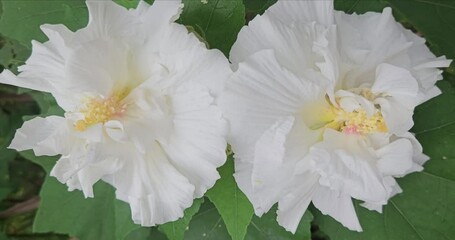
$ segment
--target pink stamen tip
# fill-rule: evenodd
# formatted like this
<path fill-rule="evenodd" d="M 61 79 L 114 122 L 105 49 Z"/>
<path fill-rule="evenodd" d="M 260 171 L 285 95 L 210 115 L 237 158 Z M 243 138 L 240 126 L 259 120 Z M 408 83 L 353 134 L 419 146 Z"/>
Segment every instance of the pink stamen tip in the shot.
<path fill-rule="evenodd" d="M 344 127 L 343 132 L 343 133 L 348 134 L 359 134 L 359 132 L 357 126 L 353 125 L 349 126 Z"/>

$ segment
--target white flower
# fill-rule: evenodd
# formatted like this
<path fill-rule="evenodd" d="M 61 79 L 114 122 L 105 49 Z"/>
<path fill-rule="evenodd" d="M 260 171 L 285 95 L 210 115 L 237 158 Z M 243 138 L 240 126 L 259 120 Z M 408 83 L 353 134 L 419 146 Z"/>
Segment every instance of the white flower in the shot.
<path fill-rule="evenodd" d="M 422 165 L 429 158 L 422 153 L 422 147 L 409 131 L 413 124 L 412 117 L 415 106 L 441 93 L 434 83 L 442 78 L 438 67 L 446 67 L 451 63 L 443 57 L 436 58 L 424 44 L 424 40 L 395 22 L 388 7 L 382 13 L 369 13 L 362 15 L 349 15 L 333 10 L 333 1 L 289 1 L 283 0 L 276 3 L 261 16 L 257 17 L 242 29 L 231 51 L 231 60 L 236 71 L 229 83 L 220 103 L 230 123 L 231 129 L 229 140 L 236 155 L 236 181 L 254 205 L 256 215 L 260 216 L 278 202 L 278 223 L 293 233 L 311 201 L 323 214 L 328 214 L 351 230 L 362 231 L 350 198 L 362 200 L 363 206 L 380 212 L 390 197 L 402 191 L 394 179 L 422 169 Z"/>
<path fill-rule="evenodd" d="M 136 10 L 127 10 L 110 1 L 87 1 L 90 17 L 88 26 L 75 32 L 70 31 L 62 25 L 43 25 L 42 29 L 50 40 L 44 43 L 34 42 L 32 54 L 24 66 L 19 67 L 20 73 L 17 77 L 7 70 L 0 77 L 0 82 L 52 93 L 65 112 L 65 117 L 52 116 L 44 118 L 38 117 L 25 123 L 18 131 L 10 147 L 18 150 L 33 149 L 36 155 L 62 155 L 51 172 L 60 182 L 68 184 L 69 190 L 81 189 L 86 197 L 93 197 L 92 185 L 101 179 L 115 187 L 117 198 L 130 204 L 134 222 L 147 226 L 173 221 L 183 216 L 183 210 L 191 205 L 194 198 L 199 198 L 220 178 L 216 168 L 225 163 L 226 125 L 216 104 L 216 100 L 231 72 L 227 59 L 217 50 L 207 50 L 194 34 L 189 34 L 184 26 L 174 23 L 181 11 L 182 5 L 179 1 L 156 1 L 151 7 L 142 0 Z"/>

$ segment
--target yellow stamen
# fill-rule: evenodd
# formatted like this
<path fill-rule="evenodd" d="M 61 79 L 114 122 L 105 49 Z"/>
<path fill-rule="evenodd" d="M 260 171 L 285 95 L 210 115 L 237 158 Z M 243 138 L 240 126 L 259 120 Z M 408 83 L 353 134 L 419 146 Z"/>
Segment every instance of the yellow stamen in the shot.
<path fill-rule="evenodd" d="M 374 115 L 373 113 L 370 117 L 364 109 L 357 109 L 351 112 L 346 111 L 343 109 L 330 103 L 330 99 L 326 99 L 330 106 L 324 110 L 317 113 L 319 117 L 319 121 L 311 126 L 311 129 L 330 128 L 338 131 L 343 132 L 350 134 L 352 133 L 359 134 L 368 134 L 380 132 L 387 132 L 388 130 L 383 116 L 380 110 L 376 109 Z M 369 95 L 368 92 L 364 92 L 364 94 Z M 374 96 L 367 96 L 372 98 Z"/>
<path fill-rule="evenodd" d="M 80 131 L 84 131 L 89 127 L 98 123 L 104 123 L 117 117 L 121 115 L 125 110 L 125 106 L 122 102 L 122 100 L 126 95 L 125 93 L 121 92 L 111 96 L 107 98 L 95 97 L 88 99 L 84 106 L 79 112 L 83 114 L 84 118 L 76 122 L 74 126 L 76 130 Z"/>
<path fill-rule="evenodd" d="M 335 109 L 338 113 L 336 118 L 334 120 L 335 124 L 332 123 L 332 126 L 327 126 L 339 131 L 343 131 L 347 128 L 351 129 L 355 129 L 357 133 L 364 134 L 368 134 L 378 132 L 387 132 L 387 129 L 384 118 L 378 109 L 373 115 L 369 116 L 368 115 L 365 110 L 361 109 L 355 110 L 351 112 L 347 112 L 341 109 Z"/>

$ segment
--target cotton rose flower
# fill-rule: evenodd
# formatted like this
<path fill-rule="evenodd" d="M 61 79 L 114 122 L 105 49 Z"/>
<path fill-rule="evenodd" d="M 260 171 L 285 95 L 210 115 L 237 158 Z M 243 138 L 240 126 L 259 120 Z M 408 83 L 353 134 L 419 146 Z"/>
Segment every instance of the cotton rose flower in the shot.
<path fill-rule="evenodd" d="M 412 117 L 415 106 L 441 93 L 434 83 L 442 78 L 440 67 L 446 67 L 451 63 L 443 57 L 435 57 L 425 45 L 425 40 L 406 29 L 394 20 L 389 7 L 381 13 L 368 13 L 361 15 L 350 15 L 333 10 L 333 1 L 295 1 L 281 0 L 267 10 L 262 16 L 258 16 L 240 31 L 238 38 L 231 51 L 230 58 L 233 67 L 236 71 L 228 83 L 220 104 L 230 124 L 230 135 L 228 139 L 235 153 L 236 165 L 235 177 L 239 186 L 253 204 L 256 214 L 260 216 L 278 202 L 277 222 L 289 231 L 295 232 L 301 218 L 311 201 L 323 214 L 329 215 L 351 230 L 362 231 L 351 198 L 361 200 L 364 207 L 381 212 L 389 198 L 402 191 L 395 179 L 409 173 L 422 170 L 422 166 L 428 157 L 422 153 L 422 147 L 409 131 L 413 125 Z"/>
<path fill-rule="evenodd" d="M 90 1 L 86 2 L 89 12 L 89 24 L 74 33 L 62 25 L 44 25 L 40 27 L 50 40 L 43 43 L 33 41 L 32 55 L 20 69 L 17 76 L 6 70 L 0 75 L 0 82 L 51 93 L 65 112 L 64 116 L 37 117 L 25 123 L 17 132 L 9 148 L 20 150 L 33 149 L 36 155 L 62 155 L 50 173 L 60 181 L 66 184 L 70 191 L 80 189 L 86 197 L 94 197 L 92 186 L 101 179 L 116 188 L 116 197 L 130 204 L 133 221 L 146 227 L 175 220 L 183 216 L 183 210 L 192 205 L 193 199 L 201 197 L 220 178 L 216 168 L 224 164 L 226 157 L 226 124 L 216 103 L 225 81 L 231 73 L 227 59 L 219 50 L 210 50 L 183 26 L 173 22 L 178 18 L 183 6 L 179 1 L 155 1 L 152 7 L 142 0 L 136 9 L 128 10 L 110 1 Z"/>

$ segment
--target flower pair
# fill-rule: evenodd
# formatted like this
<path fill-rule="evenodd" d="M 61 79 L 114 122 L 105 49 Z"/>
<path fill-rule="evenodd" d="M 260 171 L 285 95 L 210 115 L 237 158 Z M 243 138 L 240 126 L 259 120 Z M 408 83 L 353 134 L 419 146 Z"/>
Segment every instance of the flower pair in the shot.
<path fill-rule="evenodd" d="M 73 33 L 61 25 L 43 25 L 42 29 L 50 40 L 45 43 L 33 42 L 33 53 L 16 78 L 9 70 L 2 73 L 0 82 L 52 93 L 65 112 L 64 117 L 36 118 L 27 122 L 18 131 L 10 147 L 18 150 L 33 149 L 36 155 L 62 155 L 50 173 L 71 189 L 81 189 L 86 197 L 93 197 L 92 185 L 100 179 L 116 187 L 116 197 L 130 204 L 134 222 L 147 226 L 164 223 L 183 216 L 183 210 L 191 205 L 194 198 L 202 197 L 220 176 L 216 169 L 225 162 L 226 136 L 235 153 L 237 183 L 253 204 L 257 215 L 262 215 L 278 202 L 278 223 L 293 233 L 310 202 L 352 230 L 362 231 L 350 198 L 360 199 L 368 209 L 380 211 L 389 198 L 402 191 L 394 179 L 421 169 L 427 158 L 418 142 L 410 132 L 413 110 L 419 104 L 439 94 L 435 82 L 441 79 L 440 67 L 446 67 L 451 62 L 442 57 L 437 59 L 424 44 L 424 40 L 395 22 L 388 7 L 382 14 L 349 15 L 333 10 L 333 1 L 279 1 L 241 30 L 230 54 L 233 74 L 226 59 L 218 50 L 210 50 L 183 26 L 175 23 L 182 8 L 180 1 L 155 1 L 152 7 L 142 1 L 135 10 L 127 10 L 110 2 L 89 0 L 87 4 L 91 16 L 88 26 Z"/>

